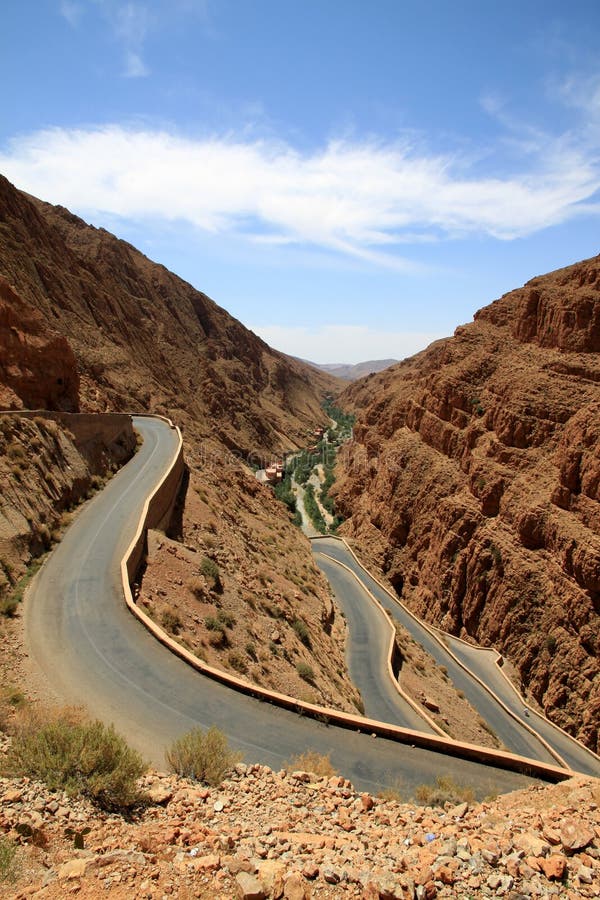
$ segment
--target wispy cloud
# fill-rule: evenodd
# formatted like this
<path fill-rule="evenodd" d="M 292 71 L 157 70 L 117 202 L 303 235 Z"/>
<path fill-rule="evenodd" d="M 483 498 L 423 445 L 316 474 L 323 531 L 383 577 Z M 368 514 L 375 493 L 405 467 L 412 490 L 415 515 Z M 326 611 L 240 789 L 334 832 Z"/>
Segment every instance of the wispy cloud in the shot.
<path fill-rule="evenodd" d="M 0 157 L 0 168 L 21 187 L 37 195 L 68 206 L 92 218 L 106 214 L 137 220 L 147 217 L 184 221 L 214 234 L 234 232 L 250 240 L 315 246 L 378 265 L 407 268 L 406 249 L 411 243 L 473 235 L 507 240 L 525 236 L 585 213 L 598 212 L 600 165 L 596 146 L 579 134 L 549 135 L 527 126 L 519 134 L 512 123 L 506 137 L 513 142 L 512 171 L 494 170 L 491 160 L 484 175 L 481 163 L 456 155 L 429 152 L 409 137 L 397 142 L 334 140 L 309 154 L 275 139 L 257 139 L 245 134 L 192 139 L 162 130 L 127 128 L 117 125 L 86 129 L 50 129 L 19 138 Z M 137 13 L 130 11 L 123 20 L 123 36 L 136 32 Z M 129 63 L 142 74 L 143 61 L 132 56 Z"/>
<path fill-rule="evenodd" d="M 403 359 L 423 349 L 431 343 L 444 335 L 437 333 L 413 332 L 394 332 L 375 329 L 365 325 L 328 324 L 315 328 L 273 325 L 251 326 L 252 330 L 272 346 L 288 354 L 319 363 L 356 363 L 371 359 Z"/>
<path fill-rule="evenodd" d="M 60 13 L 72 27 L 76 27 L 80 21 L 83 13 L 83 9 L 80 3 L 74 2 L 74 0 L 61 0 L 59 7 Z"/>
<path fill-rule="evenodd" d="M 152 18 L 148 8 L 143 4 L 135 2 L 119 3 L 116 7 L 112 4 L 106 4 L 105 9 L 117 38 L 123 46 L 125 55 L 125 66 L 123 74 L 127 77 L 146 77 L 150 71 L 142 57 L 144 43 L 151 25 Z"/>
<path fill-rule="evenodd" d="M 128 49 L 125 56 L 125 66 L 123 74 L 127 77 L 136 78 L 141 77 L 145 77 L 150 74 L 150 71 L 139 54 Z"/>
<path fill-rule="evenodd" d="M 155 23 L 155 16 L 145 4 L 138 2 L 121 2 L 121 0 L 95 0 L 86 6 L 76 0 L 60 0 L 59 12 L 74 29 L 81 24 L 84 14 L 99 16 L 109 28 L 116 43 L 120 46 L 124 62 L 122 73 L 125 77 L 137 78 L 146 76 L 151 72 L 143 58 L 144 45 L 147 37 Z M 175 8 L 179 10 L 178 3 Z M 203 3 L 200 9 L 204 9 Z"/>

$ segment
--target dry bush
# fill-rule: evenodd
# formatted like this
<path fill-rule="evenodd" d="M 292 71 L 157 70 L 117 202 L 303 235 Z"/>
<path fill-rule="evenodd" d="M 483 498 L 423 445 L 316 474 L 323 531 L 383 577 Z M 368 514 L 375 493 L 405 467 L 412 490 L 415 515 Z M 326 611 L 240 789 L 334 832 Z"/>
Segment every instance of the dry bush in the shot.
<path fill-rule="evenodd" d="M 241 758 L 241 754 L 233 751 L 229 748 L 226 736 L 216 726 L 212 726 L 204 733 L 201 728 L 195 728 L 174 742 L 166 753 L 166 760 L 171 770 L 179 775 L 214 786 L 220 784 L 228 773 Z"/>
<path fill-rule="evenodd" d="M 470 803 L 474 801 L 474 793 L 472 789 L 458 784 L 449 776 L 438 776 L 434 785 L 430 784 L 419 785 L 415 790 L 415 798 L 418 802 L 428 806 L 436 806 L 443 807 L 447 803 L 454 805 L 461 802 L 468 802 Z"/>
<path fill-rule="evenodd" d="M 223 587 L 218 564 L 212 559 L 206 556 L 201 559 L 200 570 L 201 574 L 205 577 L 210 588 L 211 589 L 218 593 L 222 593 Z"/>
<path fill-rule="evenodd" d="M 287 770 L 296 770 L 308 772 L 320 777 L 331 777 L 339 774 L 338 770 L 332 765 L 329 754 L 324 755 L 312 750 L 307 750 L 301 754 L 294 756 L 286 765 Z"/>
<path fill-rule="evenodd" d="M 174 635 L 178 634 L 182 626 L 182 622 L 178 613 L 172 608 L 168 607 L 162 612 L 160 624 L 163 628 Z"/>
<path fill-rule="evenodd" d="M 17 855 L 18 849 L 16 843 L 4 835 L 0 835 L 0 883 L 10 882 L 11 883 L 16 880 L 18 873 L 18 864 Z"/>
<path fill-rule="evenodd" d="M 242 654 L 237 651 L 233 650 L 228 654 L 228 661 L 232 668 L 242 674 L 247 673 L 248 667 L 247 661 Z"/>
<path fill-rule="evenodd" d="M 307 663 L 303 661 L 299 661 L 296 666 L 297 673 L 301 678 L 311 684 L 314 682 L 315 674 L 313 668 Z"/>
<path fill-rule="evenodd" d="M 83 721 L 81 711 L 66 709 L 56 713 L 32 712 L 21 717 L 15 724 L 12 742 L 1 767 L 2 774 L 15 777 L 25 776 L 42 781 L 52 790 L 62 789 L 72 796 L 80 795 L 88 798 L 104 809 L 117 811 L 130 809 L 142 800 L 136 781 L 147 768 L 139 754 L 128 746 L 112 725 L 107 727 L 101 721 Z"/>
<path fill-rule="evenodd" d="M 204 579 L 196 576 L 189 579 L 187 586 L 191 593 L 198 599 L 203 599 L 207 593 L 207 588 Z"/>
<path fill-rule="evenodd" d="M 0 688 L 0 731 L 5 732 L 10 731 L 10 722 L 17 712 L 25 708 L 27 701 L 25 694 L 13 685 L 7 684 Z"/>

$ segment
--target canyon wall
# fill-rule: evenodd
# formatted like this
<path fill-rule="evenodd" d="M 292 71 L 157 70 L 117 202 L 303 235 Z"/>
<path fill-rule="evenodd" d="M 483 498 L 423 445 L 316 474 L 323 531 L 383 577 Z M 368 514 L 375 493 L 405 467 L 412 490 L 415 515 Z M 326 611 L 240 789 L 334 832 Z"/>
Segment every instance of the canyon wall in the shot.
<path fill-rule="evenodd" d="M 420 615 L 453 633 L 495 647 L 508 656 L 519 672 L 522 686 L 554 721 L 598 751 L 600 747 L 600 358 L 600 256 L 529 282 L 478 312 L 473 323 L 458 328 L 452 338 L 439 341 L 409 360 L 348 387 L 339 403 L 358 412 L 354 438 L 338 466 L 337 505 L 347 519 L 341 531 L 387 577 L 403 600 Z"/>

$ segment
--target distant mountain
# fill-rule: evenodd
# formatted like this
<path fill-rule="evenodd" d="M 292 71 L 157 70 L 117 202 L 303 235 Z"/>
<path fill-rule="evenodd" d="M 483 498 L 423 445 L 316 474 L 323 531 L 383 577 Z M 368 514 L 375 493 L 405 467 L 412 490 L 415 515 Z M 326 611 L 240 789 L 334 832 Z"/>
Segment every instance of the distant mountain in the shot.
<path fill-rule="evenodd" d="M 370 374 L 377 373 L 399 362 L 397 359 L 386 359 L 382 360 L 374 360 L 362 362 L 354 365 L 341 363 L 337 364 L 319 364 L 308 361 L 304 361 L 320 370 L 328 373 L 346 381 L 354 381 Z"/>

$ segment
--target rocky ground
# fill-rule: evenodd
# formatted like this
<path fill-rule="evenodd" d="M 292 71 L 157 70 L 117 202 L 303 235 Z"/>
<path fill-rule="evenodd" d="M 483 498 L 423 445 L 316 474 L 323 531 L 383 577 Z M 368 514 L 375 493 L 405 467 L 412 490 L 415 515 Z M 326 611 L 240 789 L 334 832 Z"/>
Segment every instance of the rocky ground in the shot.
<path fill-rule="evenodd" d="M 70 799 L 29 780 L 0 779 L 0 830 L 19 843 L 16 882 L 3 884 L 5 898 L 37 897 L 54 900 L 68 896 L 155 899 L 169 898 L 286 898 L 290 900 L 345 897 L 369 900 L 502 897 L 518 900 L 553 897 L 578 898 L 600 896 L 600 781 L 580 777 L 557 786 L 536 787 L 481 803 L 449 803 L 442 809 L 357 793 L 340 775 L 319 777 L 291 768 L 276 773 L 263 766 L 238 764 L 232 776 L 216 789 L 171 776 L 150 772 L 142 782 L 150 797 L 148 806 L 128 820 L 114 814 L 100 813 L 86 801 Z M 34 837 L 19 837 L 16 827 L 29 824 Z M 85 849 L 74 848 L 74 835 L 82 835 Z"/>

